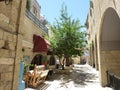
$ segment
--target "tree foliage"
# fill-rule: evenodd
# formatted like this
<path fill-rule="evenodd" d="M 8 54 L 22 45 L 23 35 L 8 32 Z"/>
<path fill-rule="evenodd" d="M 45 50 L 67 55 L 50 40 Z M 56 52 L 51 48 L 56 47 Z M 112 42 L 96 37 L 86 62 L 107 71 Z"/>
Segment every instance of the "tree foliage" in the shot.
<path fill-rule="evenodd" d="M 58 56 L 71 57 L 73 55 L 81 55 L 83 54 L 86 43 L 85 36 L 85 32 L 81 31 L 81 28 L 85 27 L 81 25 L 80 26 L 80 21 L 77 19 L 72 19 L 71 16 L 69 16 L 67 12 L 67 8 L 63 3 L 62 7 L 61 12 L 59 19 L 55 19 L 55 23 L 52 25 L 51 29 L 54 35 L 53 36 L 50 40 L 51 44 L 51 48 Z"/>

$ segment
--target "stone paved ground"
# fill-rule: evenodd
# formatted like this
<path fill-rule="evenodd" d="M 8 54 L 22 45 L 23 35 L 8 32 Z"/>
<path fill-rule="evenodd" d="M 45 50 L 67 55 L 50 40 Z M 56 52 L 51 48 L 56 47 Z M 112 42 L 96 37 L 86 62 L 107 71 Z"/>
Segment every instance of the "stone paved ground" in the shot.
<path fill-rule="evenodd" d="M 48 78 L 45 83 L 40 85 L 37 89 L 27 88 L 25 89 L 28 90 L 94 90 L 92 89 L 97 90 L 112 90 L 111 88 L 107 87 L 102 87 L 100 86 L 99 77 L 98 71 L 97 71 L 90 66 L 86 64 L 87 65 L 74 65 L 73 70 L 72 70 L 68 73 L 69 72 L 62 74 L 53 74 L 52 76 L 48 77 Z"/>

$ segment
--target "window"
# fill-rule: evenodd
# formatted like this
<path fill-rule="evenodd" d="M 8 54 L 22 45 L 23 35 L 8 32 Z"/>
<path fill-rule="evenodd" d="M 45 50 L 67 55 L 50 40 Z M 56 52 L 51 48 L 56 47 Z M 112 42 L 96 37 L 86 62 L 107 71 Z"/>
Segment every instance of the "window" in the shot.
<path fill-rule="evenodd" d="M 37 9 L 34 5 L 33 7 L 33 12 L 36 17 L 37 15 Z"/>

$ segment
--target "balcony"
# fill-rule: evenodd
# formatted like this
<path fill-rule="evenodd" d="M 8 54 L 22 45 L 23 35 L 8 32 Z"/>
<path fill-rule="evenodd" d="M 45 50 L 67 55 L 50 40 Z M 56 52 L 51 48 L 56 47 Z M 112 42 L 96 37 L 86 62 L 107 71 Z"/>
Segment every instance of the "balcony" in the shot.
<path fill-rule="evenodd" d="M 28 10 L 26 8 L 26 13 L 25 13 L 27 17 L 31 20 L 39 27 L 48 34 L 48 28 L 41 23 L 39 19 L 35 16 Z"/>

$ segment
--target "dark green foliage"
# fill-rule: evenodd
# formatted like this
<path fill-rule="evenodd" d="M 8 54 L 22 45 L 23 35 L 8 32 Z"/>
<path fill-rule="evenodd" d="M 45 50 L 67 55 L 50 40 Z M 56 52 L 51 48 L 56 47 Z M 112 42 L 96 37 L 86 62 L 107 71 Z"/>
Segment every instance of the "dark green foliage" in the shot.
<path fill-rule="evenodd" d="M 83 54 L 84 50 L 85 46 L 86 48 L 85 32 L 81 31 L 81 28 L 85 27 L 81 25 L 80 26 L 80 22 L 77 18 L 76 20 L 71 18 L 72 17 L 68 16 L 67 9 L 67 7 L 63 4 L 61 11 L 61 14 L 58 20 L 56 19 L 55 23 L 54 24 L 51 28 L 52 32 L 53 30 L 54 36 L 55 37 L 51 38 L 51 49 L 56 52 L 56 53 L 58 56 L 71 57 L 73 55 L 79 55 L 81 56 Z"/>

